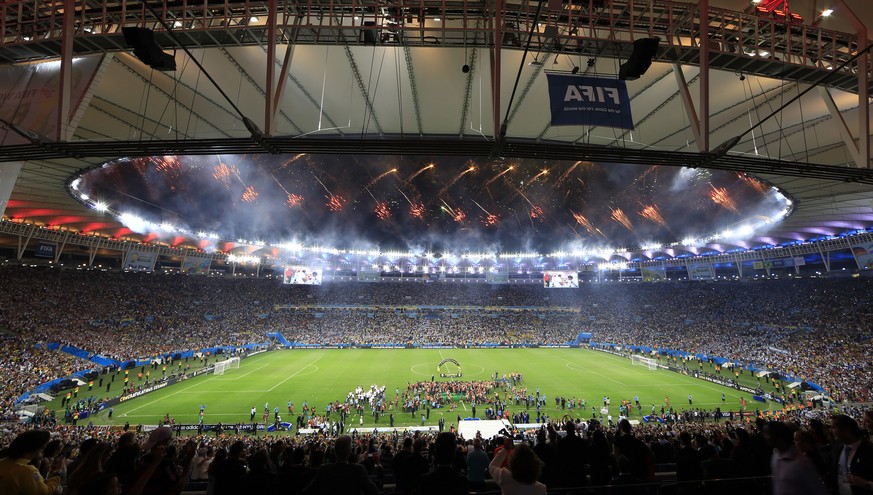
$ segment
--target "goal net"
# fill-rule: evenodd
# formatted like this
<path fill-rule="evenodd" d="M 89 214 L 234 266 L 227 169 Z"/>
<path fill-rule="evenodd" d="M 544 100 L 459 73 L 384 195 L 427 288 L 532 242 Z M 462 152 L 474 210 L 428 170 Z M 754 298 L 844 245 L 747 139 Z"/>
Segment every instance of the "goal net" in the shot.
<path fill-rule="evenodd" d="M 239 367 L 240 361 L 239 357 L 234 357 L 229 359 L 215 363 L 213 374 L 216 375 L 223 375 L 226 370 L 231 369 L 238 369 Z"/>
<path fill-rule="evenodd" d="M 650 370 L 658 370 L 658 362 L 654 359 L 638 355 L 632 355 L 631 358 L 632 364 L 636 366 L 646 366 Z"/>

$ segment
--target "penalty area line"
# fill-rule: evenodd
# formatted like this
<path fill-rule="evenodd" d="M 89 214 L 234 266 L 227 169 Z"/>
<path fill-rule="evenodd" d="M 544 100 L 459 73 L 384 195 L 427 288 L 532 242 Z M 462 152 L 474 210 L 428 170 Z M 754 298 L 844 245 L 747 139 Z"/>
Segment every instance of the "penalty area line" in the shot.
<path fill-rule="evenodd" d="M 320 360 L 325 355 L 322 355 L 293 374 L 290 375 L 283 380 L 279 382 L 267 391 L 269 392 L 273 391 L 273 390 L 292 378 L 296 376 Z"/>

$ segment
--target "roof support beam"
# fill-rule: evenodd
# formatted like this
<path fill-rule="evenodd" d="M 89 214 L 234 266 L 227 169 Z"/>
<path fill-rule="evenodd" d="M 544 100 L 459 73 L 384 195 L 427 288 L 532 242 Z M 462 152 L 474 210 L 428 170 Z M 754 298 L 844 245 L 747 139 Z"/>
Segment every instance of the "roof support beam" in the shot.
<path fill-rule="evenodd" d="M 19 234 L 18 239 L 17 260 L 21 260 L 28 244 L 29 244 L 35 230 L 36 229 L 30 229 L 26 238 L 22 243 L 23 236 Z"/>
<path fill-rule="evenodd" d="M 681 67 L 678 63 L 673 63 L 671 68 L 676 79 L 677 85 L 687 117 L 689 121 L 689 125 L 696 145 L 699 152 L 706 152 L 705 144 L 701 137 L 701 127 L 695 107 L 690 92 L 687 81 Z"/>
<path fill-rule="evenodd" d="M 494 5 L 494 15 L 492 16 L 493 28 L 493 48 L 491 52 L 491 68 L 493 133 L 495 141 L 500 140 L 501 130 L 501 123 L 500 119 L 501 111 L 501 87 L 502 35 L 502 27 L 503 25 L 502 14 L 504 7 L 504 0 L 495 0 Z"/>
<path fill-rule="evenodd" d="M 70 235 L 70 231 L 66 231 L 62 241 L 55 251 L 54 263 L 58 264 L 62 253 L 65 248 L 68 239 Z"/>
<path fill-rule="evenodd" d="M 268 136 L 272 135 L 275 130 L 275 125 L 276 107 L 274 97 L 276 83 L 275 78 L 275 64 L 271 62 L 275 60 L 276 46 L 276 32 L 277 0 L 268 0 L 267 29 L 267 53 L 266 74 L 265 97 L 265 116 L 264 133 Z"/>
<path fill-rule="evenodd" d="M 869 89 L 870 79 L 869 68 L 870 54 L 867 50 L 856 60 L 858 88 L 857 86 L 859 102 L 858 108 L 859 114 L 858 142 L 857 149 L 859 158 L 855 160 L 859 167 L 870 168 L 871 153 L 870 148 L 870 110 L 869 99 L 870 93 Z M 845 11 L 857 33 L 859 50 L 867 47 L 869 43 L 867 26 L 855 13 L 844 0 L 835 0 L 836 4 L 840 6 L 841 11 Z"/>
<path fill-rule="evenodd" d="M 60 141 L 69 141 L 72 136 L 72 132 L 70 124 L 71 106 L 72 66 L 75 11 L 75 0 L 63 0 L 62 29 L 60 73 L 58 93 L 57 122 L 55 140 Z"/>
<path fill-rule="evenodd" d="M 837 106 L 828 88 L 820 86 L 816 89 L 824 101 L 832 118 L 836 121 L 841 136 L 849 154 L 857 167 L 863 168 L 867 166 L 859 151 L 859 147 L 854 138 L 841 112 Z"/>
<path fill-rule="evenodd" d="M 700 28 L 699 37 L 700 61 L 699 60 L 700 74 L 699 114 L 699 137 L 697 138 L 698 148 L 701 152 L 706 152 L 710 150 L 710 122 L 709 113 L 710 109 L 709 102 L 710 79 L 709 74 L 710 65 L 709 14 L 709 0 L 700 0 L 698 6 L 700 10 L 699 14 L 700 20 L 699 24 Z"/>

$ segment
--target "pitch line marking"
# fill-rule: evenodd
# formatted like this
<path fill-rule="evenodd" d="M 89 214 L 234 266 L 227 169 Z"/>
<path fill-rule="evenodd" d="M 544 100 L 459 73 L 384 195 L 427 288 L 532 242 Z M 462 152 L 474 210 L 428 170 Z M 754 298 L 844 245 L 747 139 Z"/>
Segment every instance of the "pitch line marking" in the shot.
<path fill-rule="evenodd" d="M 324 357 L 324 353 L 322 355 L 293 374 L 290 375 L 280 382 L 279 382 L 267 391 L 269 392 L 273 391 L 273 390 L 292 378 L 296 376 L 317 362 Z"/>
<path fill-rule="evenodd" d="M 128 410 L 126 414 L 140 409 L 148 406 L 157 402 L 162 401 L 168 398 L 180 393 L 188 390 L 194 387 L 208 382 L 209 381 L 203 380 L 205 381 L 200 381 L 189 386 L 169 394 L 163 397 L 156 399 L 132 409 Z"/>
<path fill-rule="evenodd" d="M 236 377 L 230 378 L 215 378 L 216 381 L 233 381 L 238 380 L 270 365 L 272 363 L 266 363 L 266 364 L 245 373 Z"/>
<path fill-rule="evenodd" d="M 580 365 L 564 359 L 566 363 L 565 367 L 572 370 L 585 373 L 590 373 L 595 374 L 620 385 L 624 387 L 628 387 L 629 385 L 614 379 L 608 376 L 595 371 L 586 369 Z M 570 366 L 578 366 L 581 368 L 574 368 Z"/>

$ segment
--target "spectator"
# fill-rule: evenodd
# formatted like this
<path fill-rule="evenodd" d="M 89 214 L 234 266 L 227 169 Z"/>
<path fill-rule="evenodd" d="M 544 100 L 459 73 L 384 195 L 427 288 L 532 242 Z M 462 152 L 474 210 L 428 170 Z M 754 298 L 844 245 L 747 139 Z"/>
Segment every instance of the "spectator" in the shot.
<path fill-rule="evenodd" d="M 502 495 L 546 495 L 546 486 L 538 481 L 541 469 L 541 462 L 532 449 L 525 444 L 521 444 L 516 448 L 512 448 L 512 440 L 509 436 L 504 439 L 504 448 L 497 453 L 489 466 L 489 472 L 497 485 L 501 488 Z M 509 455 L 509 462 L 508 469 L 500 466 Z"/>
<path fill-rule="evenodd" d="M 433 471 L 421 477 L 419 493 L 423 495 L 466 495 L 468 491 L 468 479 L 452 468 L 452 464 L 457 448 L 457 441 L 454 434 L 449 432 L 443 432 L 438 435 L 434 444 L 433 454 L 436 465 Z"/>
<path fill-rule="evenodd" d="M 336 439 L 334 446 L 334 451 L 337 462 L 321 466 L 310 484 L 304 491 L 304 495 L 322 495 L 345 494 L 351 495 L 362 494 L 378 494 L 378 490 L 375 484 L 370 480 L 364 467 L 358 464 L 350 464 L 352 442 L 351 437 L 344 435 Z"/>
<path fill-rule="evenodd" d="M 49 442 L 50 436 L 49 432 L 42 430 L 30 430 L 19 434 L 12 442 L 0 460 L 0 493 L 22 495 L 46 495 L 53 494 L 59 487 L 61 472 L 64 467 L 64 456 L 57 457 L 47 479 L 43 478 L 34 464 L 38 463 L 44 447 Z"/>
<path fill-rule="evenodd" d="M 778 421 L 771 421 L 766 425 L 765 434 L 768 444 L 774 449 L 771 459 L 772 483 L 773 495 L 823 495 L 827 493 L 821 479 L 817 475 L 815 468 L 811 461 L 804 456 L 794 444 L 791 429 L 785 424 Z"/>

